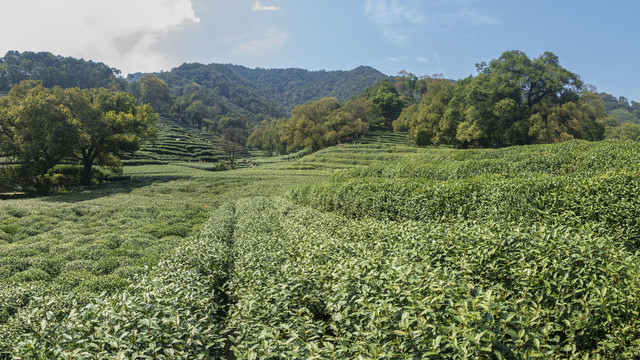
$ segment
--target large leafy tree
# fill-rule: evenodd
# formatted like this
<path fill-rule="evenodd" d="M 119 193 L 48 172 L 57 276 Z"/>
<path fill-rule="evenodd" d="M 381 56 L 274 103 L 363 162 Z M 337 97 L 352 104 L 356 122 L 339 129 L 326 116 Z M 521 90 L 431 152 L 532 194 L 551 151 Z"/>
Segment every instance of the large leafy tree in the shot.
<path fill-rule="evenodd" d="M 174 100 L 167 82 L 157 76 L 150 74 L 148 74 L 141 77 L 136 83 L 132 84 L 132 92 L 137 99 L 142 103 L 151 105 L 155 111 L 164 114 L 168 114 L 174 102 Z"/>
<path fill-rule="evenodd" d="M 447 143 L 451 133 L 449 130 L 445 121 L 445 113 L 447 112 L 448 106 L 454 94 L 455 86 L 451 81 L 443 79 L 434 79 L 429 84 L 427 90 L 423 96 L 420 104 L 413 104 L 404 110 L 399 118 L 393 124 L 395 130 L 409 130 L 408 134 L 409 140 L 419 145 L 429 145 L 434 144 Z"/>
<path fill-rule="evenodd" d="M 455 91 L 443 91 L 441 87 L 428 86 L 420 105 L 407 108 L 395 124 L 396 128 L 408 128 L 410 140 L 418 144 L 449 144 L 464 147 L 471 146 L 494 147 L 533 143 L 562 141 L 575 138 L 591 140 L 603 139 L 605 125 L 609 120 L 601 102 L 590 92 L 582 89 L 583 85 L 578 76 L 559 65 L 558 57 L 548 51 L 534 60 L 521 51 L 508 51 L 489 63 L 477 64 L 478 75 L 461 80 L 455 86 Z"/>
<path fill-rule="evenodd" d="M 40 81 L 26 81 L 14 86 L 7 97 L 0 99 L 0 154 L 9 158 L 18 167 L 13 167 L 20 183 L 28 189 L 45 192 L 47 187 L 47 174 L 54 166 L 63 162 L 79 163 L 83 165 L 81 184 L 89 184 L 92 166 L 96 165 L 105 166 L 116 172 L 121 170 L 121 163 L 118 157 L 124 152 L 131 152 L 138 149 L 142 140 L 156 136 L 155 122 L 158 116 L 149 105 L 137 105 L 134 98 L 129 94 L 101 89 L 91 89 L 83 90 L 78 88 L 64 89 L 59 87 L 45 88 Z"/>
<path fill-rule="evenodd" d="M 12 88 L 8 96 L 0 99 L 0 152 L 18 167 L 12 167 L 14 180 L 26 189 L 32 189 L 42 192 L 46 189 L 46 180 L 45 176 L 50 169 L 72 154 L 72 144 L 76 144 L 78 140 L 78 135 L 72 122 L 72 115 L 68 108 L 61 104 L 65 93 L 61 88 L 49 89 L 42 87 L 42 83 L 38 81 L 24 81 Z"/>
<path fill-rule="evenodd" d="M 343 104 L 339 103 L 336 98 L 324 98 L 316 101 L 311 101 L 295 107 L 289 119 L 282 118 L 276 121 L 265 121 L 256 126 L 248 139 L 248 144 L 262 149 L 268 154 L 272 154 L 276 150 L 281 153 L 289 153 L 306 148 L 316 151 L 325 147 L 352 140 L 368 131 L 370 123 L 382 123 L 382 116 L 379 107 L 371 100 L 364 98 L 350 100 Z"/>
<path fill-rule="evenodd" d="M 75 88 L 66 91 L 65 103 L 73 114 L 73 123 L 79 138 L 74 147 L 74 155 L 83 165 L 81 183 L 87 185 L 90 181 L 91 170 L 94 165 L 104 166 L 115 172 L 119 172 L 122 166 L 119 158 L 122 153 L 137 151 L 142 141 L 156 137 L 157 131 L 154 125 L 158 116 L 149 105 L 137 105 L 135 99 L 129 94 L 121 92 L 113 92 L 103 89 L 82 90 Z"/>
<path fill-rule="evenodd" d="M 278 120 L 270 122 L 266 120 L 260 122 L 253 130 L 247 140 L 247 146 L 254 147 L 260 149 L 268 156 L 273 156 L 276 151 L 281 154 L 284 153 L 284 145 L 282 144 L 277 123 L 286 121 L 286 119 L 282 118 Z"/>

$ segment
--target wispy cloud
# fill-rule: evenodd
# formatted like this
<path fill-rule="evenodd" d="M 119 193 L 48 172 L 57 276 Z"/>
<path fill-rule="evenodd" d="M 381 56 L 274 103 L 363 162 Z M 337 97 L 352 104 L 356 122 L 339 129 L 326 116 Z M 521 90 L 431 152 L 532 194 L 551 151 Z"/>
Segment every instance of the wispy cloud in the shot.
<path fill-rule="evenodd" d="M 400 45 L 406 44 L 409 40 L 410 28 L 406 25 L 414 25 L 422 23 L 425 20 L 418 8 L 417 2 L 413 1 L 405 2 L 401 4 L 399 0 L 366 0 L 365 9 L 365 13 L 373 19 L 382 29 L 383 37 L 388 41 Z"/>
<path fill-rule="evenodd" d="M 287 44 L 288 37 L 287 33 L 274 27 L 268 27 L 260 33 L 248 35 L 247 37 L 253 37 L 253 39 L 245 42 L 237 46 L 233 51 L 234 54 L 241 55 L 249 55 L 253 56 L 264 55 L 275 53 L 282 49 Z"/>
<path fill-rule="evenodd" d="M 404 2 L 402 5 L 399 0 L 366 0 L 365 13 L 369 14 L 377 21 L 384 24 L 390 24 L 404 22 L 408 22 L 417 24 L 423 22 L 424 18 L 418 10 L 418 3 L 414 1 Z"/>
<path fill-rule="evenodd" d="M 444 13 L 434 16 L 433 20 L 448 28 L 451 28 L 462 25 L 494 25 L 500 22 L 498 18 L 494 16 L 475 11 L 459 11 L 461 12 Z"/>
<path fill-rule="evenodd" d="M 280 7 L 263 5 L 259 2 L 261 1 L 256 1 L 252 9 L 252 11 L 278 11 L 281 9 Z"/>
<path fill-rule="evenodd" d="M 364 11 L 381 29 L 383 38 L 388 41 L 397 45 L 406 45 L 410 43 L 413 37 L 417 34 L 425 35 L 425 26 L 436 29 L 450 29 L 457 26 L 480 25 L 491 25 L 499 23 L 499 19 L 493 15 L 474 9 L 482 2 L 478 0 L 452 0 L 442 1 L 436 0 L 430 1 L 408 0 L 366 0 Z"/>

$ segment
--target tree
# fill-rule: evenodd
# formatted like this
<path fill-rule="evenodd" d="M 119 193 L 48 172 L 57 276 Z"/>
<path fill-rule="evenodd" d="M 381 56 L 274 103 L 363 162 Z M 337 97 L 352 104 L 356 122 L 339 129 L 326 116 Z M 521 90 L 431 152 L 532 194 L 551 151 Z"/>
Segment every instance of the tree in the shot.
<path fill-rule="evenodd" d="M 397 129 L 408 129 L 410 140 L 420 145 L 433 144 L 447 144 L 461 146 L 498 147 L 529 143 L 561 141 L 574 138 L 593 140 L 602 139 L 604 132 L 604 126 L 610 121 L 598 96 L 587 90 L 582 90 L 583 85 L 578 76 L 560 66 L 557 55 L 547 52 L 532 61 L 522 51 L 508 51 L 488 64 L 484 63 L 477 64 L 478 75 L 458 81 L 455 86 L 455 91 L 441 91 L 446 87 L 442 81 L 425 82 L 427 89 L 420 105 L 407 108 L 394 125 Z M 440 87 L 434 92 L 433 86 Z"/>
<path fill-rule="evenodd" d="M 396 90 L 396 85 L 388 79 L 385 79 L 380 81 L 373 86 L 367 89 L 361 96 L 372 101 L 378 108 L 382 120 L 381 125 L 384 127 L 391 127 L 393 121 L 398 118 L 404 106 L 404 103 Z M 372 121 L 371 125 L 377 124 Z"/>
<path fill-rule="evenodd" d="M 275 132 L 279 137 L 278 147 L 282 147 L 286 153 L 308 148 L 315 151 L 325 147 L 352 140 L 356 137 L 368 132 L 370 122 L 379 122 L 381 117 L 379 108 L 370 100 L 363 98 L 351 100 L 342 105 L 339 104 L 336 98 L 325 98 L 317 101 L 310 101 L 293 109 L 290 119 L 281 119 L 277 121 Z M 266 129 L 258 127 L 253 131 L 257 134 L 249 137 L 255 142 L 266 134 Z"/>
<path fill-rule="evenodd" d="M 427 145 L 445 143 L 449 137 L 445 136 L 447 128 L 443 120 L 449 104 L 454 94 L 455 86 L 452 82 L 444 79 L 437 79 L 430 84 L 420 103 L 411 105 L 403 111 L 398 119 L 393 122 L 394 130 L 409 130 L 409 140 L 419 145 Z"/>
<path fill-rule="evenodd" d="M 164 114 L 168 114 L 173 103 L 173 99 L 170 88 L 166 82 L 155 75 L 148 74 L 143 76 L 138 80 L 139 86 L 139 101 L 144 104 L 148 104 L 152 106 L 155 111 Z"/>
<path fill-rule="evenodd" d="M 67 90 L 65 102 L 73 114 L 74 122 L 79 139 L 74 147 L 74 154 L 83 166 L 81 181 L 82 185 L 89 185 L 91 178 L 91 170 L 94 165 L 104 166 L 115 172 L 121 171 L 121 163 L 119 158 L 123 152 L 134 152 L 138 150 L 142 141 L 153 138 L 158 134 L 155 126 L 158 116 L 149 105 L 136 105 L 135 99 L 129 94 L 121 92 L 113 92 L 103 89 L 82 90 L 75 88 Z"/>
<path fill-rule="evenodd" d="M 620 125 L 615 127 L 611 127 L 607 128 L 606 134 L 606 138 L 609 139 L 627 140 L 636 141 L 640 141 L 640 124 L 629 122 L 625 122 Z"/>
<path fill-rule="evenodd" d="M 260 149 L 269 157 L 273 156 L 276 151 L 283 153 L 284 149 L 280 140 L 280 135 L 276 126 L 277 121 L 271 121 L 271 122 L 264 120 L 257 125 L 247 139 L 247 145 L 253 147 Z M 280 122 L 285 121 L 285 119 L 281 119 Z"/>
<path fill-rule="evenodd" d="M 244 129 L 238 128 L 227 128 L 223 130 L 221 135 L 223 148 L 227 154 L 229 158 L 229 162 L 231 169 L 235 169 L 235 160 L 242 152 L 244 148 L 246 141 L 246 137 Z"/>
<path fill-rule="evenodd" d="M 90 184 L 92 165 L 105 166 L 116 172 L 121 171 L 121 163 L 118 157 L 124 152 L 132 152 L 138 149 L 142 140 L 154 137 L 157 131 L 154 126 L 157 116 L 148 105 L 136 105 L 135 99 L 129 94 L 101 89 L 82 90 L 78 88 L 64 89 L 57 87 L 50 89 L 43 87 L 41 82 L 25 81 L 13 87 L 8 97 L 0 99 L 0 141 L 2 154 L 18 165 L 16 171 L 22 185 L 41 193 L 47 190 L 47 173 L 57 164 L 64 162 L 78 162 L 83 165 L 81 184 Z"/>
<path fill-rule="evenodd" d="M 29 80 L 14 86 L 7 97 L 0 99 L 0 152 L 18 166 L 12 169 L 18 183 L 26 190 L 33 190 L 39 193 L 47 192 L 48 182 L 47 173 L 54 166 L 73 153 L 73 149 L 70 145 L 77 143 L 78 135 L 72 122 L 72 115 L 68 108 L 62 105 L 63 92 L 62 88 L 47 89 L 43 87 L 41 82 Z"/>

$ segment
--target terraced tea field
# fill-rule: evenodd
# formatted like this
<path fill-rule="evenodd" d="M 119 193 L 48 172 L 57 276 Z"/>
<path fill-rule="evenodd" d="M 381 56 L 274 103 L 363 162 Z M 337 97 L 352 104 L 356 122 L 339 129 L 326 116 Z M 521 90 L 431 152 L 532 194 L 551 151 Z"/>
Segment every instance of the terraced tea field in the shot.
<path fill-rule="evenodd" d="M 639 171 L 640 145 L 626 142 L 579 142 L 488 150 L 425 149 L 402 145 L 400 139 L 329 148 L 296 160 L 255 159 L 258 166 L 220 173 L 186 162 L 125 167 L 124 180 L 88 190 L 35 199 L 8 200 L 0 203 L 0 352 L 11 353 L 14 358 L 87 359 L 171 358 L 306 358 L 331 359 L 355 358 L 512 359 L 541 358 L 640 358 Z"/>

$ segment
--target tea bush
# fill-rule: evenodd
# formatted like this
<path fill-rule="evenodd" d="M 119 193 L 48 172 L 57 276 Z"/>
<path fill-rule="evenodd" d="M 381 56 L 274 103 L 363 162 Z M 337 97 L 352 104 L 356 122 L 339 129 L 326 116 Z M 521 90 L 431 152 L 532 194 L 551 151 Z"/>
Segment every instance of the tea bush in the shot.
<path fill-rule="evenodd" d="M 240 358 L 493 358 L 632 358 L 640 355 L 640 303 L 636 297 L 640 290 L 639 259 L 610 240 L 587 231 L 558 226 L 521 226 L 513 223 L 464 221 L 456 223 L 375 220 L 370 218 L 353 219 L 296 206 L 281 200 L 251 199 L 239 202 L 237 227 L 235 233 L 237 257 L 230 288 L 235 299 L 228 326 L 233 337 L 235 355 Z"/>
<path fill-rule="evenodd" d="M 226 340 L 223 335 L 224 321 L 228 299 L 222 288 L 228 276 L 232 260 L 233 231 L 235 224 L 235 213 L 233 205 L 227 205 L 215 212 L 198 237 L 192 239 L 177 249 L 173 256 L 162 262 L 147 275 L 135 280 L 126 291 L 107 295 L 125 285 L 120 277 L 111 275 L 84 280 L 77 290 L 104 291 L 100 298 L 92 298 L 83 306 L 52 294 L 35 300 L 28 310 L 20 312 L 20 318 L 24 319 L 28 329 L 27 334 L 23 336 L 14 353 L 16 359 L 38 358 L 93 359 L 153 358 L 162 359 L 205 359 L 222 356 Z"/>
<path fill-rule="evenodd" d="M 578 142 L 555 146 L 555 150 L 563 150 L 567 155 L 560 155 L 564 170 L 555 174 L 529 167 L 516 171 L 484 165 L 485 159 L 499 153 L 508 164 L 527 155 L 534 157 L 539 147 L 503 150 L 475 150 L 485 157 L 463 152 L 456 157 L 465 155 L 468 162 L 480 162 L 476 169 L 460 175 L 456 172 L 460 169 L 445 162 L 426 165 L 416 165 L 418 169 L 430 168 L 430 177 L 420 170 L 414 175 L 409 174 L 409 168 L 403 165 L 374 166 L 338 176 L 325 183 L 294 189 L 289 196 L 295 201 L 330 211 L 336 211 L 352 217 L 370 216 L 383 219 L 411 219 L 425 221 L 439 220 L 453 222 L 461 220 L 508 220 L 523 223 L 541 223 L 596 228 L 600 234 L 613 236 L 632 250 L 640 248 L 640 175 L 635 166 L 640 159 L 640 145 L 628 143 L 606 142 L 602 144 L 590 144 Z M 571 147 L 578 147 L 577 153 L 571 153 Z M 548 147 L 540 147 L 546 154 Z"/>

